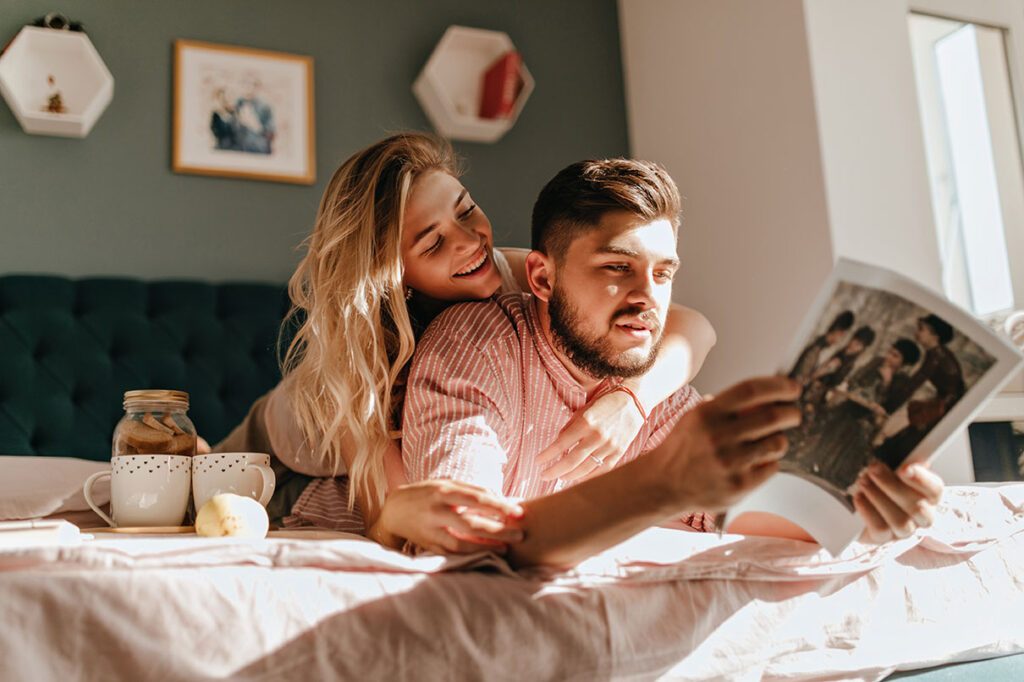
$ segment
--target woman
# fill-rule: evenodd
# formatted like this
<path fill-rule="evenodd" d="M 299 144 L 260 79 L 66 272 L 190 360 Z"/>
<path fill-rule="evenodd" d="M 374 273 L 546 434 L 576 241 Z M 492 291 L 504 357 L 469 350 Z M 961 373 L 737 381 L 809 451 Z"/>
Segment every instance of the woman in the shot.
<path fill-rule="evenodd" d="M 525 251 L 494 251 L 490 222 L 459 181 L 459 163 L 449 145 L 424 134 L 408 133 L 389 137 L 352 156 L 338 169 L 325 190 L 307 249 L 288 286 L 293 305 L 289 318 L 299 327 L 285 354 L 283 382 L 254 406 L 247 418 L 217 450 L 268 449 L 290 470 L 315 478 L 296 501 L 290 522 L 309 522 L 366 533 L 383 544 L 398 546 L 407 541 L 436 552 L 501 548 L 521 535 L 503 522 L 521 510 L 477 487 L 446 480 L 406 485 L 398 446 L 403 378 L 420 332 L 448 305 L 521 289 Z M 670 311 L 658 364 L 630 387 L 644 406 L 622 390 L 598 397 L 575 416 L 551 448 L 577 455 L 585 451 L 613 466 L 643 425 L 642 408 L 647 411 L 691 379 L 714 343 L 714 332 L 701 314 L 676 306 Z M 567 481 L 589 474 L 587 467 L 569 465 L 562 457 L 550 469 Z"/>

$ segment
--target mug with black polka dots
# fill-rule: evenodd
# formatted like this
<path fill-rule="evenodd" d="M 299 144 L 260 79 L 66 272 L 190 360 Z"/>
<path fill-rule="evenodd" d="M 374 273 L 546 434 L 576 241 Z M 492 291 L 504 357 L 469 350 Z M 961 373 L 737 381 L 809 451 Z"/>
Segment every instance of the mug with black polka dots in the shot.
<path fill-rule="evenodd" d="M 191 486 L 192 457 L 184 455 L 154 454 L 117 455 L 111 458 L 111 468 L 94 474 L 85 481 L 83 490 L 86 501 L 92 509 L 112 527 L 153 527 L 180 526 L 186 514 Z M 92 488 L 96 481 L 105 477 L 110 477 L 110 511 L 109 515 L 97 504 L 92 493 Z"/>
<path fill-rule="evenodd" d="M 266 507 L 275 489 L 275 475 L 271 468 L 269 455 L 261 453 L 235 452 L 237 453 L 211 453 L 193 457 L 192 486 L 195 508 L 197 512 L 213 496 L 220 493 L 232 493 L 253 498 Z"/>

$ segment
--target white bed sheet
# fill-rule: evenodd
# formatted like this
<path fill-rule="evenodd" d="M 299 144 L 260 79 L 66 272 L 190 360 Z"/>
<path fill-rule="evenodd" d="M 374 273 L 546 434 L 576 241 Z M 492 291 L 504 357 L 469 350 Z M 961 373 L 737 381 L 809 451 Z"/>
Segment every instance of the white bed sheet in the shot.
<path fill-rule="evenodd" d="M 321 534 L 334 539 L 313 541 L 289 533 L 259 542 L 99 535 L 79 547 L 0 552 L 0 679 L 542 679 L 882 679 L 888 672 L 1024 651 L 1024 484 L 999 488 L 949 488 L 936 525 L 915 537 L 873 549 L 854 544 L 836 560 L 807 543 L 653 529 L 567 572 L 512 572 L 499 559 L 484 555 L 450 562 L 438 557 L 409 558 L 348 535 Z"/>

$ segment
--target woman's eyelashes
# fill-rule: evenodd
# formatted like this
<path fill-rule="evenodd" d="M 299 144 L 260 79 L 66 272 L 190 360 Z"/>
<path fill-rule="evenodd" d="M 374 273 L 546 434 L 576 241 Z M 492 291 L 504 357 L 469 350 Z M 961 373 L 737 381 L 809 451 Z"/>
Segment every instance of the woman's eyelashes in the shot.
<path fill-rule="evenodd" d="M 437 238 L 431 246 L 424 250 L 423 255 L 432 255 L 440 250 L 444 242 L 444 235 L 439 232 Z M 474 215 L 478 207 L 476 204 L 472 204 L 461 213 L 457 213 L 457 217 L 460 222 L 464 222 Z"/>
<path fill-rule="evenodd" d="M 431 255 L 437 252 L 441 247 L 443 243 L 444 239 L 443 235 L 439 234 L 435 242 L 429 247 L 424 251 L 424 255 Z"/>

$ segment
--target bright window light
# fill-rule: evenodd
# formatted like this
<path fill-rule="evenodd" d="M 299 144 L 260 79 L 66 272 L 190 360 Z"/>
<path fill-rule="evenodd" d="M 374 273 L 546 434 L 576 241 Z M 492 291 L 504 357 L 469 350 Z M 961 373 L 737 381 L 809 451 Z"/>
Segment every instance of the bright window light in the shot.
<path fill-rule="evenodd" d="M 1009 248 L 1024 227 L 1024 178 L 1021 174 L 1021 159 L 1003 35 L 999 29 L 930 16 L 910 14 L 910 32 L 927 154 L 934 211 L 942 261 L 943 283 L 949 298 L 980 317 L 1005 313 L 1024 302 L 1024 255 L 1015 258 Z"/>
<path fill-rule="evenodd" d="M 983 86 L 976 27 L 968 24 L 936 42 L 934 47 L 942 105 L 945 115 L 962 237 L 973 310 L 979 316 L 1012 308 L 1014 303 L 1003 221 L 996 181 L 996 175 Z"/>

